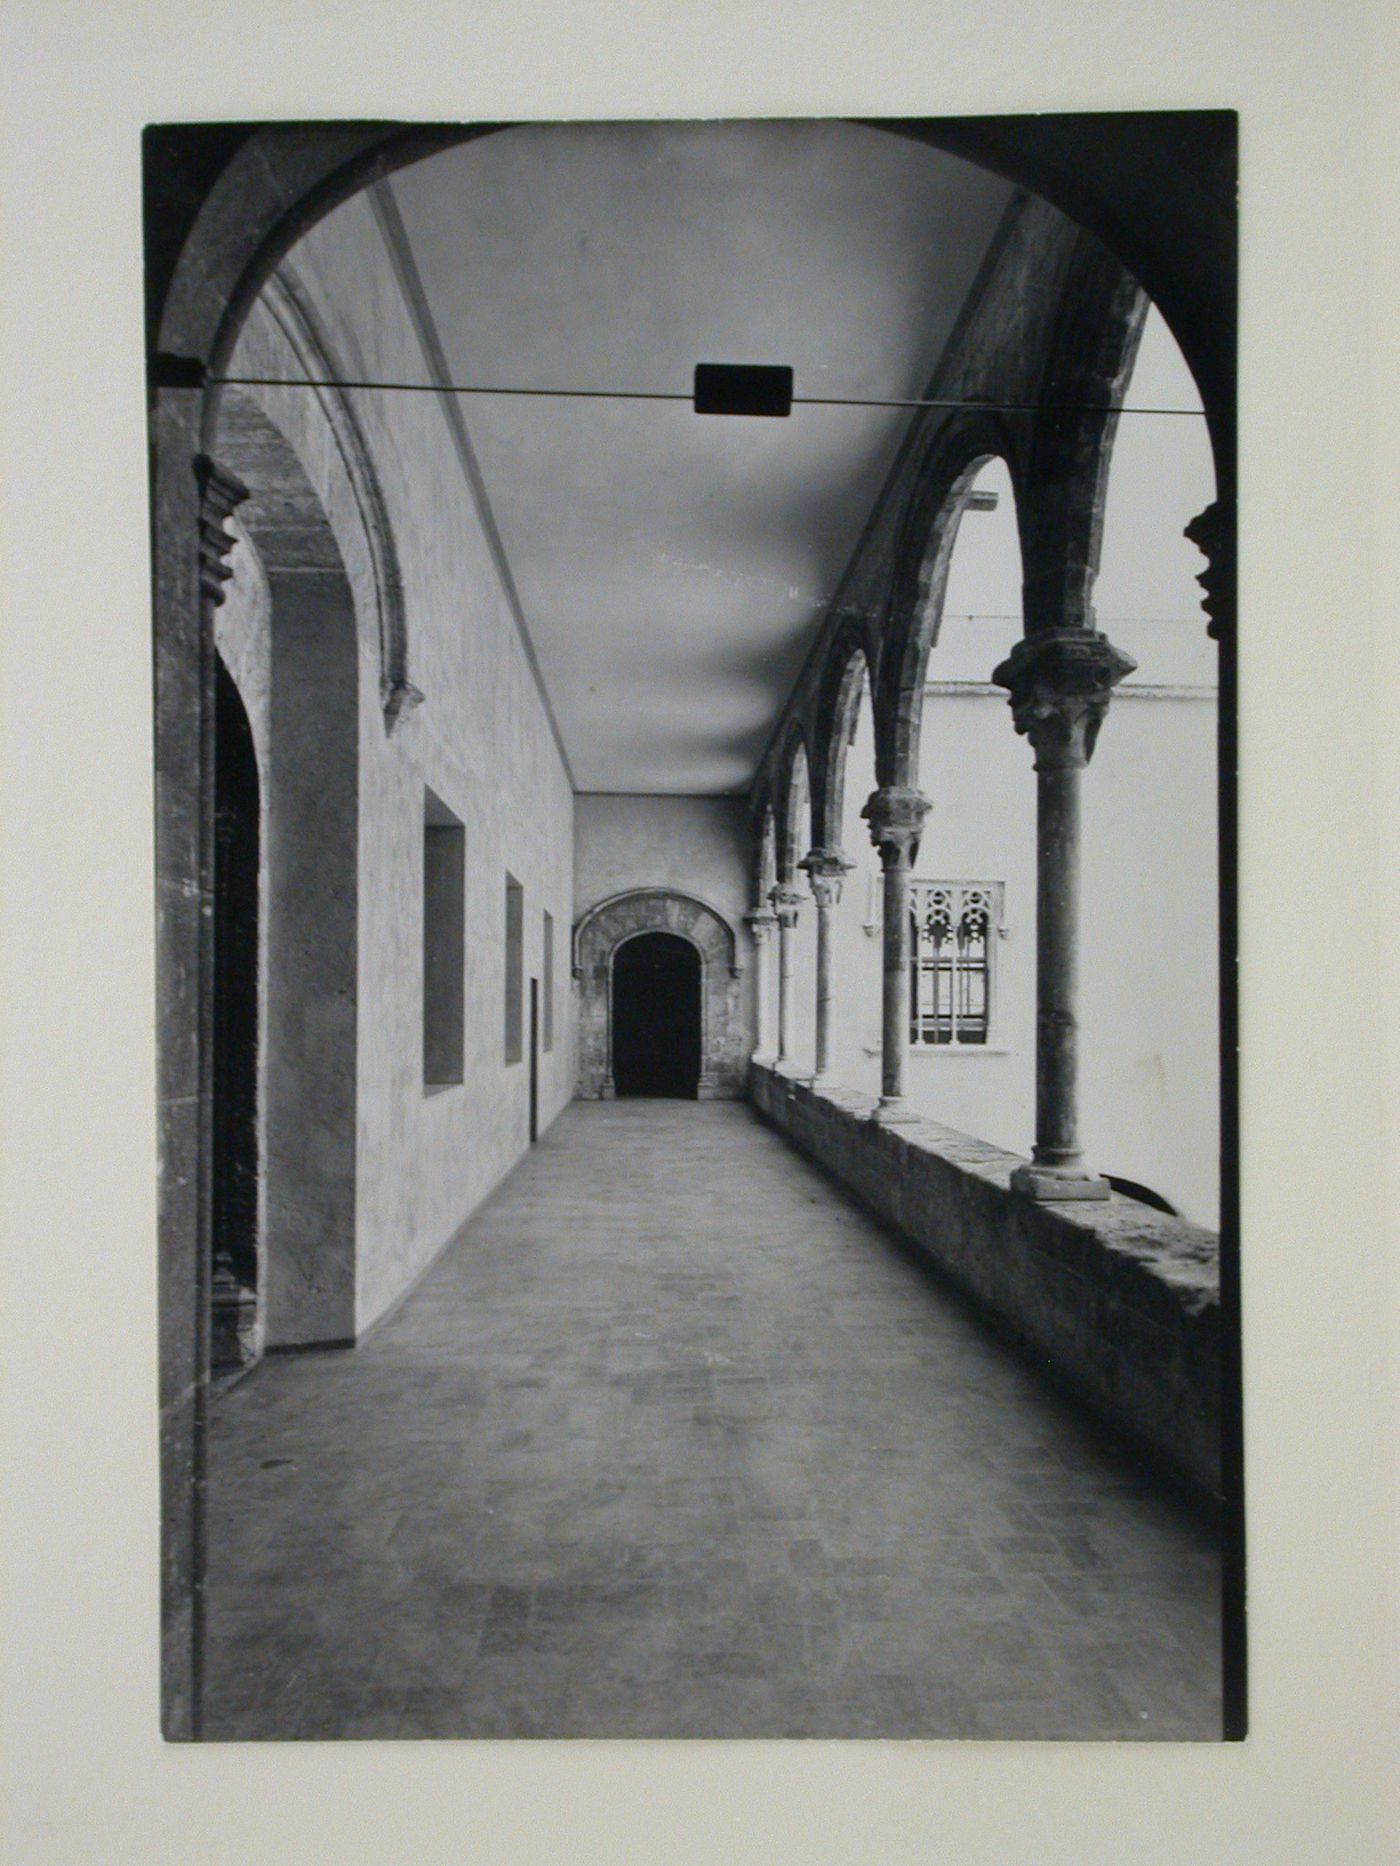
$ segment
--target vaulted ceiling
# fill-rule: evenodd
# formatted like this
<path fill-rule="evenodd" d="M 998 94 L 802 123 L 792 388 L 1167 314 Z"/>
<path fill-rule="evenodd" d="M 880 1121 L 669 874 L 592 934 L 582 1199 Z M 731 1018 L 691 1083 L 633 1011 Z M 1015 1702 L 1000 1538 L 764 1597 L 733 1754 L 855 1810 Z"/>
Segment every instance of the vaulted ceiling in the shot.
<path fill-rule="evenodd" d="M 399 172 L 390 183 L 408 259 L 452 381 L 502 388 L 649 391 L 688 396 L 697 361 L 792 365 L 797 395 L 909 398 L 923 391 L 1009 200 L 1008 185 L 975 167 L 894 135 L 842 122 L 523 126 L 467 143 Z M 698 417 L 687 402 L 471 396 L 460 403 L 488 498 L 580 790 L 721 793 L 744 791 L 911 416 L 900 409 L 795 407 L 789 419 Z"/>

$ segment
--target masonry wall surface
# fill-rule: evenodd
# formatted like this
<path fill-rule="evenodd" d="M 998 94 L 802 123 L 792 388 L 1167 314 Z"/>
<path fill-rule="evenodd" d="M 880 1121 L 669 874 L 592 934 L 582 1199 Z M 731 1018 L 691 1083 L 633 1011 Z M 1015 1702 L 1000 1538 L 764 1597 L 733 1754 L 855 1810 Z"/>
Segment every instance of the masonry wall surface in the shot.
<path fill-rule="evenodd" d="M 578 1098 L 610 1100 L 616 1091 L 612 1022 L 614 961 L 620 947 L 637 934 L 663 932 L 682 937 L 696 949 L 700 963 L 700 1072 L 697 1092 L 700 1099 L 733 1099 L 744 1095 L 754 1038 L 746 1007 L 753 999 L 742 950 L 729 923 L 710 908 L 684 893 L 663 889 L 624 892 L 585 917 L 576 935 L 574 974 L 577 1010 Z"/>
<path fill-rule="evenodd" d="M 1220 1325 L 1216 1235 L 1122 1197 L 1094 1206 L 1040 1205 L 1009 1192 L 1009 1177 L 1018 1157 L 927 1120 L 885 1126 L 871 1119 L 872 1100 L 850 1091 L 815 1091 L 808 1085 L 757 1063 L 751 1070 L 751 1094 L 760 1113 L 886 1221 L 914 1242 L 939 1270 L 991 1311 L 1049 1372 L 1117 1430 L 1145 1447 L 1211 1498 L 1220 1492 Z"/>
<path fill-rule="evenodd" d="M 528 1146 L 529 1062 L 504 1062 L 504 889 L 507 868 L 525 887 L 525 983 L 542 976 L 542 914 L 567 924 L 572 896 L 572 790 L 464 467 L 438 398 L 348 391 L 378 479 L 397 549 L 408 635 L 408 673 L 424 700 L 388 731 L 379 687 L 383 669 L 374 570 L 362 520 L 329 423 L 310 392 L 271 388 L 251 392 L 294 450 L 330 516 L 355 598 L 359 662 L 359 782 L 354 1331 L 361 1332 L 395 1302 Z M 358 196 L 318 225 L 289 255 L 289 267 L 340 378 L 424 380 L 426 362 L 369 205 Z M 422 1018 L 422 830 L 425 789 L 439 797 L 466 828 L 465 1049 L 463 1083 L 424 1090 Z M 546 1127 L 573 1091 L 572 1033 L 561 971 L 556 965 L 555 1044 L 540 1060 L 540 1116 Z M 233 373 L 287 377 L 292 358 L 273 318 L 259 306 L 250 317 L 235 353 Z"/>
<path fill-rule="evenodd" d="M 578 1009 L 578 1094 L 590 1098 L 610 1093 L 609 1003 L 611 943 L 628 933 L 652 929 L 678 932 L 698 945 L 704 965 L 702 1095 L 734 1096 L 743 1093 L 748 1057 L 755 1046 L 757 967 L 745 915 L 753 906 L 752 856 L 748 813 L 744 800 L 731 796 L 577 794 L 574 800 L 575 1001 Z M 610 911 L 605 925 L 595 922 L 587 953 L 580 950 L 577 930 L 595 908 L 628 894 L 639 897 Z M 734 970 L 706 915 L 686 903 L 695 900 L 713 911 L 730 935 Z"/>
<path fill-rule="evenodd" d="M 751 907 L 751 860 L 747 805 L 738 797 L 580 793 L 575 798 L 574 921 L 599 902 L 631 888 L 676 887 L 705 901 L 742 933 L 742 917 Z"/>

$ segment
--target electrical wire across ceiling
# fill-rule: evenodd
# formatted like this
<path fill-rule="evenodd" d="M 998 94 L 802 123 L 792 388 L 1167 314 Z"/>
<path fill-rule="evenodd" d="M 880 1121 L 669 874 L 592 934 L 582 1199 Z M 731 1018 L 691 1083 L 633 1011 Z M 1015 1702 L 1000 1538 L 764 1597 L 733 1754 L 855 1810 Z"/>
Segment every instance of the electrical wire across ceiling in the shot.
<path fill-rule="evenodd" d="M 691 392 L 599 389 L 573 389 L 310 378 L 282 378 L 230 375 L 207 377 L 209 386 L 353 390 L 399 393 L 418 393 L 546 399 L 573 399 L 693 403 Z M 1046 404 L 981 401 L 953 398 L 887 398 L 792 395 L 791 406 L 957 410 L 1021 414 L 1041 413 Z M 1068 412 L 1205 418 L 1201 409 L 1095 405 L 1050 404 L 1056 412 Z"/>

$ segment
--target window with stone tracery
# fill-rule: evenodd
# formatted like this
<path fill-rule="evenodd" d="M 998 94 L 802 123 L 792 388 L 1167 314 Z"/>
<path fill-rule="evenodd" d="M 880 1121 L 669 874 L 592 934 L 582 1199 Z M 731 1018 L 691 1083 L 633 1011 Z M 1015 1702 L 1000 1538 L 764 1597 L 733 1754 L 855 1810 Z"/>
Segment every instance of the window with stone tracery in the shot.
<path fill-rule="evenodd" d="M 1001 927 L 1001 882 L 956 882 L 915 879 L 910 883 L 910 1043 L 915 1047 L 987 1046 L 992 1031 L 994 935 Z"/>

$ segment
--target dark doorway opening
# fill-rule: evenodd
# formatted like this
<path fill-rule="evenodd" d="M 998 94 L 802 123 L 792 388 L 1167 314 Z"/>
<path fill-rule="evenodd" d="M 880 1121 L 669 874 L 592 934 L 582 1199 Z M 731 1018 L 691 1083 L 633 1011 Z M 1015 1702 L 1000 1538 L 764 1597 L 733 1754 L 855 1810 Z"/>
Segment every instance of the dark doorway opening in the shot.
<path fill-rule="evenodd" d="M 257 1357 L 258 1215 L 258 1022 L 260 794 L 252 732 L 239 692 L 221 660 L 216 665 L 215 727 L 214 950 L 212 1169 L 211 1363 L 215 1371 L 244 1366 Z"/>
<path fill-rule="evenodd" d="M 690 942 L 674 934 L 659 932 L 639 935 L 625 942 L 614 955 L 612 987 L 612 1052 L 615 1095 L 698 1099 L 701 1054 L 700 957 Z"/>
<path fill-rule="evenodd" d="M 530 978 L 529 1082 L 529 1142 L 533 1144 L 539 1139 L 539 1071 L 540 1049 L 540 987 L 538 978 Z"/>

